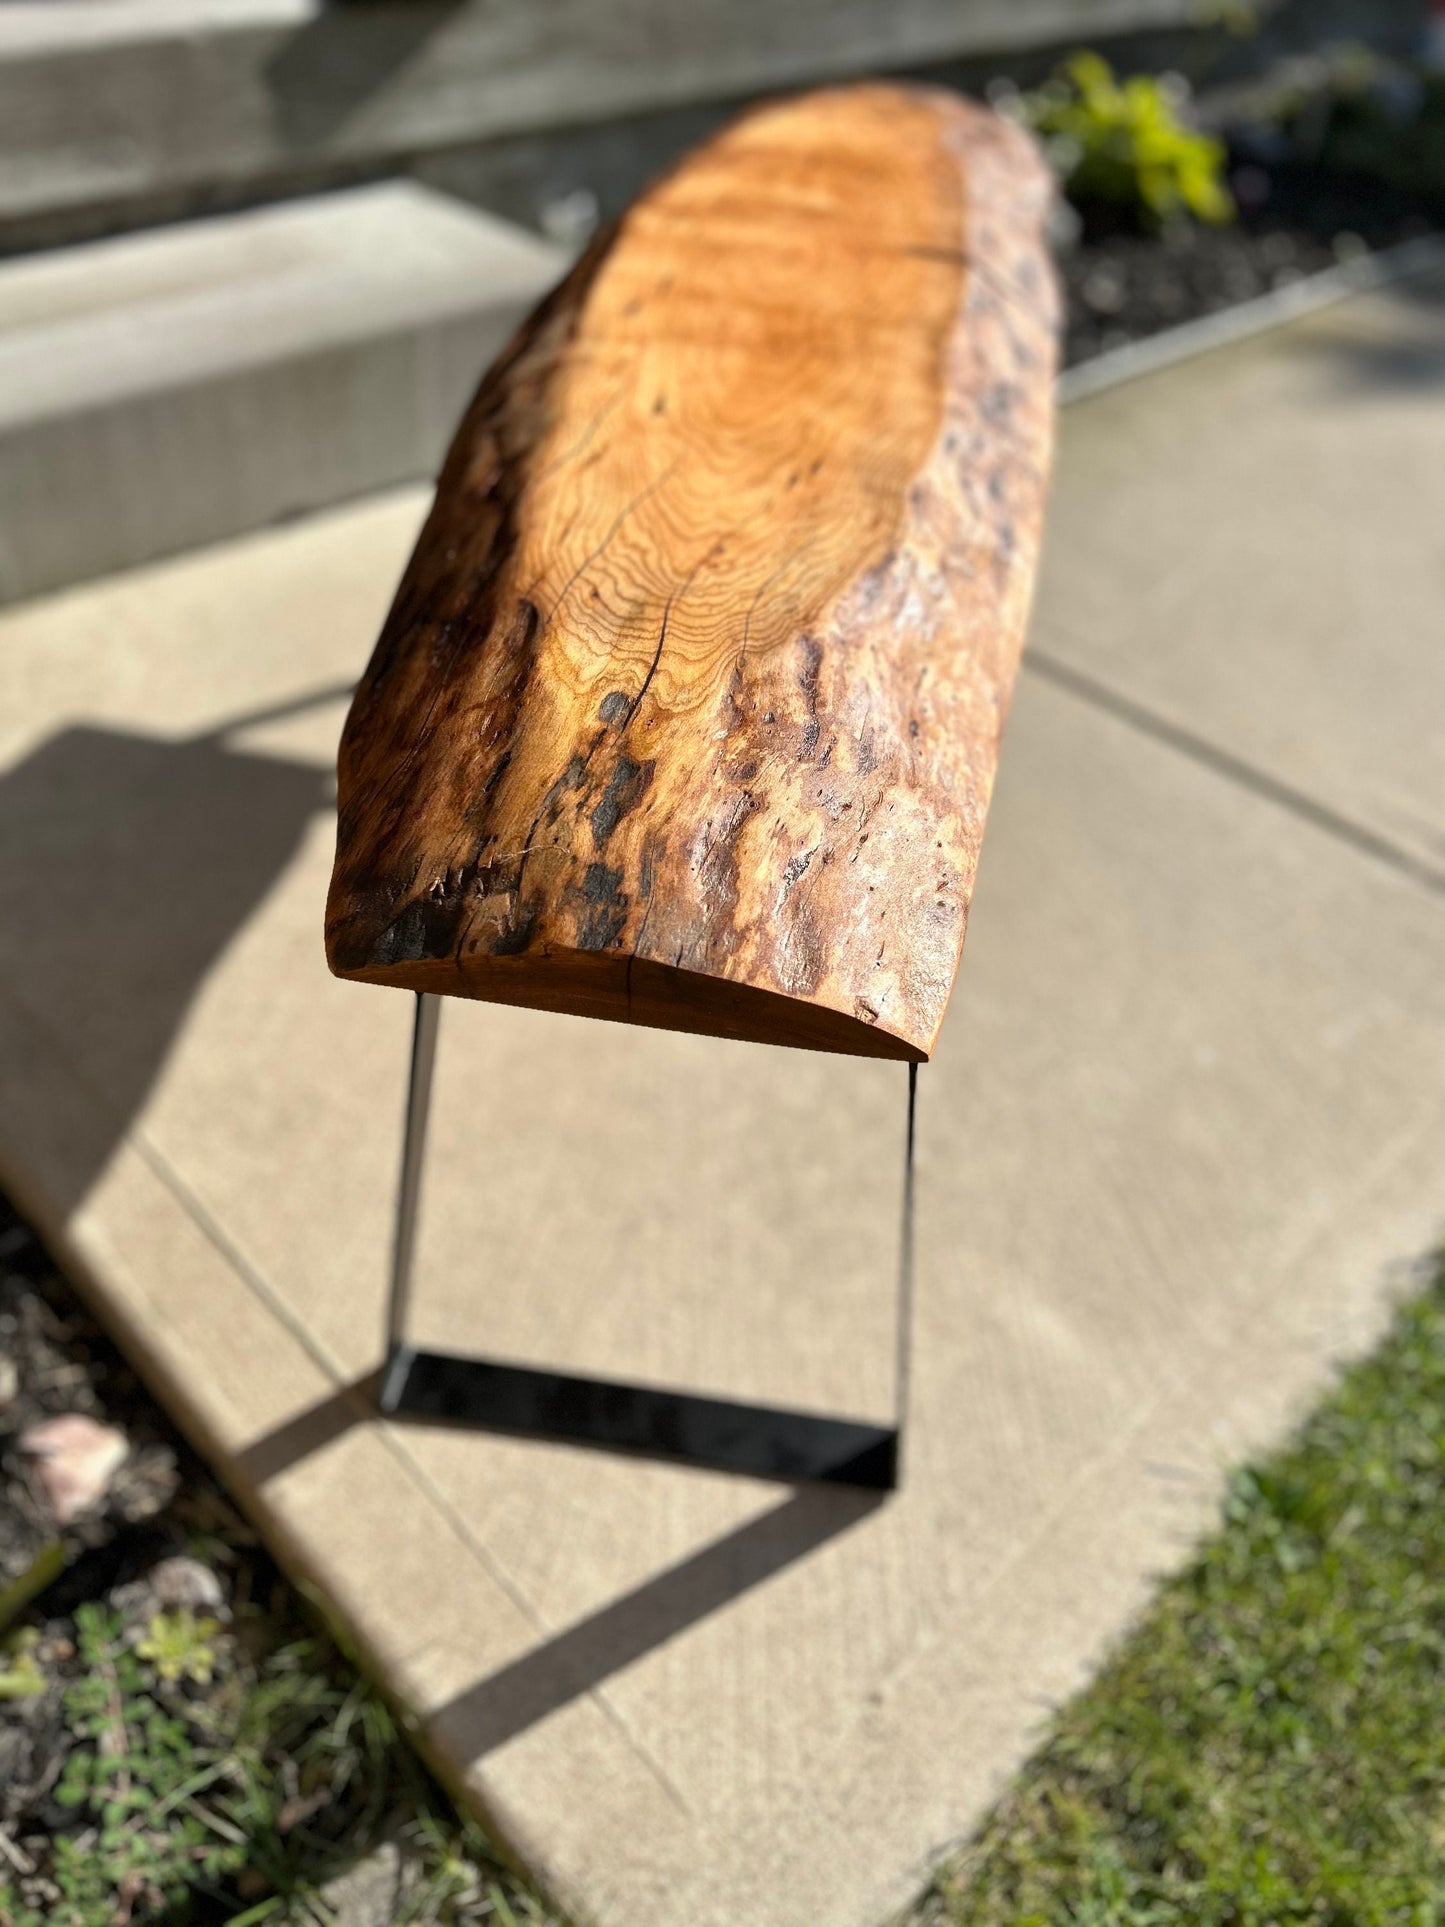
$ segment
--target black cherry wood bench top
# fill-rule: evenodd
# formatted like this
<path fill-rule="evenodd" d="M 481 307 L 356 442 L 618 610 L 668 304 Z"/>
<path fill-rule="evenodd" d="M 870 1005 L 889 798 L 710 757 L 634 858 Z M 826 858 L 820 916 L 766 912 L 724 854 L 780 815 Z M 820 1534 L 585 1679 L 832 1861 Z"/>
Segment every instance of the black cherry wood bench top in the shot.
<path fill-rule="evenodd" d="M 943 91 L 869 84 L 823 91 L 747 114 L 664 177 L 584 257 L 488 372 L 445 461 L 435 503 L 352 707 L 340 751 L 340 835 L 326 922 L 328 961 L 341 977 L 730 1037 L 920 1062 L 932 1051 L 958 965 L 977 857 L 1031 593 L 1050 445 L 1056 299 L 1042 233 L 1049 191 L 1045 168 L 1022 133 Z"/>

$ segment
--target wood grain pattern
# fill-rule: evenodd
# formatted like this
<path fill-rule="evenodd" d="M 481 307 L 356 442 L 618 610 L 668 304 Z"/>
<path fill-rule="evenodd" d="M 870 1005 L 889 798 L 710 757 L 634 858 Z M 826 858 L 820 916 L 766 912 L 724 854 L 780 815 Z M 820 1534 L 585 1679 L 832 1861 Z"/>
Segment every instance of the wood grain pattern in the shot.
<path fill-rule="evenodd" d="M 1056 296 L 1041 234 L 1049 186 L 1023 135 L 985 111 L 939 91 L 872 85 L 824 91 L 746 115 L 653 187 L 526 324 L 484 381 L 446 460 L 434 506 L 349 716 L 341 750 L 338 852 L 327 917 L 328 961 L 344 977 L 762 1041 L 918 1060 L 931 1052 L 957 968 L 983 825 L 1032 586 L 1051 431 Z"/>

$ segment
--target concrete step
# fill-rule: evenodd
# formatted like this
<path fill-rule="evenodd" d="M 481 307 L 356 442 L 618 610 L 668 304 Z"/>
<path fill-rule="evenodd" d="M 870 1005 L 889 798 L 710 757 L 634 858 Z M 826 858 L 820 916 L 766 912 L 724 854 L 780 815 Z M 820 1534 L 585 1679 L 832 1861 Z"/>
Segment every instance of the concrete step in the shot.
<path fill-rule="evenodd" d="M 1195 0 L 911 0 L 892 6 L 876 0 L 734 0 L 727 6 L 692 6 L 681 0 L 387 0 L 344 6 L 320 0 L 20 0 L 0 7 L 0 230 L 47 242 L 133 223 L 126 207 L 198 212 L 202 201 L 333 186 L 347 170 L 399 171 L 415 157 L 462 144 L 586 125 L 690 102 L 725 99 L 836 77 L 1144 28 L 1180 26 L 1194 15 Z"/>
<path fill-rule="evenodd" d="M 563 256 L 521 230 L 411 183 L 388 183 L 0 263 L 0 600 L 15 600 L 432 472 L 483 367 L 563 267 Z"/>

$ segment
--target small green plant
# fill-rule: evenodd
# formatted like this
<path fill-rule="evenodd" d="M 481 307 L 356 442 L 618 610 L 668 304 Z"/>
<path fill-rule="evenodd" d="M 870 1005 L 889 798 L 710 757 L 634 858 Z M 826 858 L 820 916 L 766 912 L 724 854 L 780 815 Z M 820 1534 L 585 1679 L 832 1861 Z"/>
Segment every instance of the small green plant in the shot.
<path fill-rule="evenodd" d="M 33 1628 L 24 1628 L 0 1646 L 0 1700 L 20 1700 L 39 1697 L 47 1691 L 45 1679 L 36 1658 L 36 1650 L 39 1644 L 39 1633 Z"/>
<path fill-rule="evenodd" d="M 1224 179 L 1224 143 L 1186 124 L 1179 111 L 1186 92 L 1182 82 L 1142 75 L 1119 81 L 1107 61 L 1091 51 L 1073 55 L 1041 89 L 1018 97 L 1015 113 L 1041 137 L 1066 194 L 1077 204 L 1104 202 L 1133 209 L 1142 222 L 1155 228 L 1183 215 L 1220 225 L 1233 219 L 1236 208 Z"/>
<path fill-rule="evenodd" d="M 137 1642 L 135 1649 L 138 1656 L 152 1665 L 159 1679 L 172 1684 L 188 1679 L 199 1685 L 209 1684 L 214 1671 L 217 1657 L 215 1641 L 221 1629 L 218 1621 L 209 1617 L 198 1618 L 187 1608 L 171 1612 L 158 1612 L 150 1618 L 146 1636 Z"/>
<path fill-rule="evenodd" d="M 63 1540 L 55 1539 L 45 1544 L 32 1559 L 29 1566 L 0 1590 L 0 1633 L 4 1633 L 35 1597 L 58 1578 L 66 1564 L 66 1548 Z"/>

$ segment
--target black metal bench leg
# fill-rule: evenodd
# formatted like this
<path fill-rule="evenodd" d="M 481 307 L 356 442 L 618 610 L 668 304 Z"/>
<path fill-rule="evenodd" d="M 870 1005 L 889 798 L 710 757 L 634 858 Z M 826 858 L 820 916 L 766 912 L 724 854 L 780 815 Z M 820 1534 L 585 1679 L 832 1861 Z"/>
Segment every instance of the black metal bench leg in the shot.
<path fill-rule="evenodd" d="M 907 1124 L 898 1295 L 895 1422 L 888 1426 L 498 1363 L 484 1359 L 416 1349 L 407 1342 L 406 1325 L 441 998 L 417 995 L 386 1337 L 387 1355 L 379 1400 L 383 1414 L 638 1452 L 768 1479 L 831 1482 L 877 1490 L 893 1490 L 898 1483 L 900 1446 L 908 1399 L 913 1253 L 913 1184 L 917 1066 L 908 1066 Z"/>

